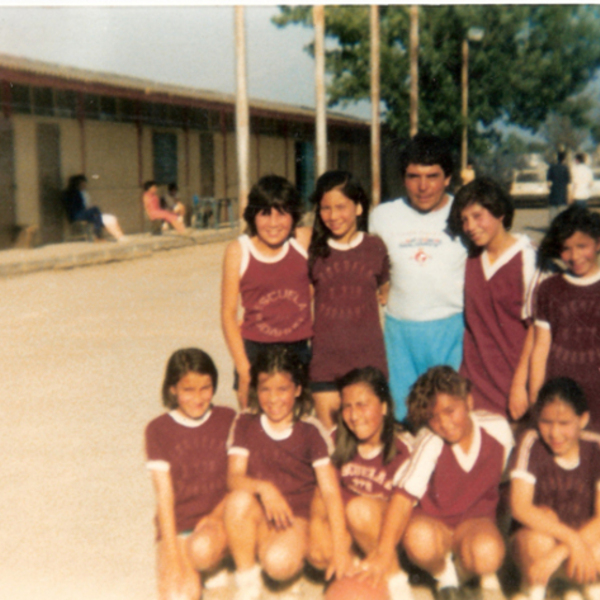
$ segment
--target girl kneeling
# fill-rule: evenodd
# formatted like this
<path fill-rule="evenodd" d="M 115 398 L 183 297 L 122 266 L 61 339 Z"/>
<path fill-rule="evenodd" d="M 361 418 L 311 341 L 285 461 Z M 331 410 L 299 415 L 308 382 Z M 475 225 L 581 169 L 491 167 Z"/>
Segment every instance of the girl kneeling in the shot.
<path fill-rule="evenodd" d="M 236 579 L 238 589 L 235 600 L 255 600 L 261 596 L 261 568 L 275 581 L 291 580 L 302 569 L 308 550 L 308 520 L 311 502 L 317 485 L 323 497 L 332 531 L 333 557 L 327 576 L 343 574 L 349 561 L 341 496 L 335 473 L 329 457 L 331 442 L 318 420 L 306 416 L 312 408 L 312 401 L 306 385 L 304 368 L 292 349 L 276 345 L 262 350 L 251 369 L 249 411 L 239 414 L 232 428 L 229 443 L 228 485 L 230 490 L 225 509 L 225 524 L 231 551 L 237 568 Z"/>

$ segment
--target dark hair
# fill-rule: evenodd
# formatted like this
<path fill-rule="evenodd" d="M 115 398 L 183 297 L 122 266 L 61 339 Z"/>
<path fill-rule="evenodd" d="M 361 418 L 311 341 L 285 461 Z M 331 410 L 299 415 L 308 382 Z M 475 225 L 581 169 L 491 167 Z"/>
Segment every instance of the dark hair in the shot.
<path fill-rule="evenodd" d="M 168 361 L 162 388 L 162 394 L 163 404 L 170 409 L 174 409 L 178 406 L 176 397 L 171 393 L 170 388 L 177 385 L 178 382 L 190 372 L 210 376 L 215 393 L 216 392 L 218 381 L 218 373 L 215 365 L 211 357 L 205 352 L 197 348 L 184 348 L 176 351 L 172 354 Z"/>
<path fill-rule="evenodd" d="M 454 161 L 449 146 L 442 138 L 430 134 L 418 133 L 409 141 L 400 154 L 400 168 L 403 179 L 410 164 L 431 166 L 438 165 L 442 168 L 446 177 L 451 176 L 454 168 Z"/>
<path fill-rule="evenodd" d="M 543 385 L 538 394 L 534 409 L 535 418 L 538 419 L 544 407 L 552 403 L 557 400 L 561 400 L 572 407 L 576 415 L 580 416 L 589 411 L 587 400 L 584 393 L 580 385 L 575 381 L 568 377 L 558 377 L 548 381 Z"/>
<path fill-rule="evenodd" d="M 575 155 L 575 160 L 580 163 L 585 163 L 585 154 L 580 152 L 576 154 Z"/>
<path fill-rule="evenodd" d="M 81 183 L 86 183 L 88 178 L 83 174 L 78 174 L 70 177 L 68 181 L 67 190 L 70 191 L 78 191 Z"/>
<path fill-rule="evenodd" d="M 557 159 L 558 163 L 563 163 L 566 158 L 567 154 L 565 151 L 559 151 L 557 154 Z"/>
<path fill-rule="evenodd" d="M 176 192 L 178 191 L 178 187 L 177 183 L 173 182 L 168 184 L 168 192 Z"/>
<path fill-rule="evenodd" d="M 262 412 L 258 399 L 258 385 L 259 375 L 264 374 L 274 375 L 278 373 L 288 373 L 295 385 L 301 387 L 301 393 L 294 405 L 293 415 L 295 420 L 309 414 L 313 407 L 313 400 L 308 387 L 306 368 L 302 363 L 294 350 L 284 345 L 274 344 L 268 346 L 260 351 L 250 370 L 250 382 L 248 398 L 248 408 L 257 413 Z"/>
<path fill-rule="evenodd" d="M 257 233 L 255 219 L 259 213 L 270 214 L 271 210 L 275 209 L 282 213 L 287 213 L 291 215 L 293 221 L 292 232 L 295 228 L 303 215 L 303 206 L 301 196 L 295 187 L 286 178 L 275 175 L 268 175 L 262 177 L 252 188 L 248 197 L 248 204 L 244 211 L 243 217 L 247 224 L 249 234 L 254 237 Z"/>
<path fill-rule="evenodd" d="M 548 269 L 553 259 L 560 258 L 563 248 L 564 242 L 577 232 L 583 233 L 596 240 L 600 240 L 600 215 L 589 210 L 586 208 L 573 205 L 557 215 L 551 223 L 549 229 L 540 244 L 538 251 L 538 266 Z"/>
<path fill-rule="evenodd" d="M 463 233 L 462 218 L 462 213 L 467 207 L 478 204 L 487 210 L 496 218 L 502 218 L 504 230 L 509 231 L 512 226 L 514 214 L 514 205 L 510 196 L 497 182 L 489 178 L 479 178 L 460 188 L 453 201 L 448 219 L 448 227 L 453 236 L 461 236 L 469 247 L 472 253 L 476 250 L 475 244 Z"/>
<path fill-rule="evenodd" d="M 383 427 L 381 435 L 381 440 L 383 444 L 383 456 L 384 464 L 389 463 L 396 454 L 396 446 L 395 441 L 396 425 L 394 415 L 394 404 L 385 375 L 378 369 L 371 366 L 352 370 L 335 382 L 341 395 L 344 389 L 355 384 L 363 384 L 369 387 L 372 392 L 379 400 L 383 404 L 387 405 L 387 411 L 383 419 Z M 344 420 L 340 409 L 338 417 L 338 424 L 336 436 L 336 448 L 331 460 L 338 468 L 355 457 L 359 443 L 356 437 L 350 430 Z"/>
<path fill-rule="evenodd" d="M 368 219 L 370 200 L 359 182 L 350 172 L 341 170 L 332 170 L 321 175 L 317 181 L 315 190 L 310 198 L 315 208 L 315 216 L 312 236 L 309 248 L 309 269 L 311 269 L 318 257 L 327 258 L 331 252 L 327 241 L 331 234 L 330 230 L 324 224 L 320 214 L 320 203 L 324 195 L 328 192 L 337 189 L 346 197 L 356 204 L 362 206 L 362 214 L 357 217 L 357 230 L 366 232 L 368 228 Z"/>
<path fill-rule="evenodd" d="M 446 365 L 439 365 L 431 368 L 419 377 L 412 386 L 407 399 L 408 419 L 412 428 L 416 431 L 427 424 L 431 418 L 438 394 L 442 393 L 461 398 L 466 401 L 471 388 L 471 382 L 462 376 L 451 367 Z"/>
<path fill-rule="evenodd" d="M 143 189 L 144 191 L 148 191 L 150 188 L 158 184 L 153 180 L 147 180 L 143 185 Z"/>

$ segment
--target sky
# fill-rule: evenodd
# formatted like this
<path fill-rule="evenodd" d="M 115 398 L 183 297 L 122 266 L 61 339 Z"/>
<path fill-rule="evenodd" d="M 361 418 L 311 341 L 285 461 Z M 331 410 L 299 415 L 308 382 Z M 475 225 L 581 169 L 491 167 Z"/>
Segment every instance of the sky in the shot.
<path fill-rule="evenodd" d="M 11 7 L 0 4 L 0 52 L 75 67 L 139 77 L 162 83 L 169 83 L 235 94 L 234 6 L 113 6 Z M 271 17 L 279 12 L 277 6 L 245 6 L 246 29 L 248 93 L 251 98 L 277 101 L 308 107 L 315 107 L 314 74 L 314 61 L 303 48 L 313 40 L 313 28 L 293 25 L 280 29 L 271 22 Z M 370 103 L 364 102 L 344 109 L 336 106 L 335 110 L 366 118 L 370 118 Z"/>

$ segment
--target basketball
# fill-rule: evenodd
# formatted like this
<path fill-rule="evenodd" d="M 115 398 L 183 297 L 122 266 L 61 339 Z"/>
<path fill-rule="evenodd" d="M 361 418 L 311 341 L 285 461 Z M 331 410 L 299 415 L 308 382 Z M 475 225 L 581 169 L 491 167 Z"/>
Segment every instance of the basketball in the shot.
<path fill-rule="evenodd" d="M 375 587 L 369 582 L 360 580 L 356 577 L 345 577 L 336 581 L 329 585 L 325 594 L 325 600 L 390 600 L 386 583 L 382 583 Z"/>

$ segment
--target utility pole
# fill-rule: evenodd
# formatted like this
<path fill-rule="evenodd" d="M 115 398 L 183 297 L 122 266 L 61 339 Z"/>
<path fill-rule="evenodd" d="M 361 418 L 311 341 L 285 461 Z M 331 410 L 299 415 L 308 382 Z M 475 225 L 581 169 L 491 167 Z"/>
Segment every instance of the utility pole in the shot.
<path fill-rule="evenodd" d="M 414 5 L 410 7 L 410 34 L 409 38 L 410 74 L 410 136 L 411 138 L 417 134 L 418 130 L 418 106 L 419 100 L 418 95 L 419 75 L 418 66 L 419 44 L 419 10 L 418 6 Z"/>
<path fill-rule="evenodd" d="M 250 125 L 247 89 L 246 58 L 244 11 L 244 6 L 235 6 L 235 37 L 236 59 L 236 137 L 238 172 L 238 189 L 239 225 L 241 229 L 243 221 L 242 215 L 247 204 L 249 189 L 249 159 Z"/>
<path fill-rule="evenodd" d="M 371 91 L 371 168 L 372 190 L 372 200 L 373 206 L 377 206 L 380 202 L 381 198 L 381 170 L 380 163 L 381 159 L 380 124 L 380 40 L 379 9 L 378 5 L 371 5 L 370 10 L 370 38 L 371 42 L 370 49 Z"/>
<path fill-rule="evenodd" d="M 316 103 L 316 125 L 317 177 L 324 173 L 327 169 L 327 134 L 326 111 L 325 76 L 325 54 L 324 50 L 325 30 L 325 9 L 323 5 L 315 5 L 313 8 L 313 21 L 315 33 L 315 81 Z"/>

